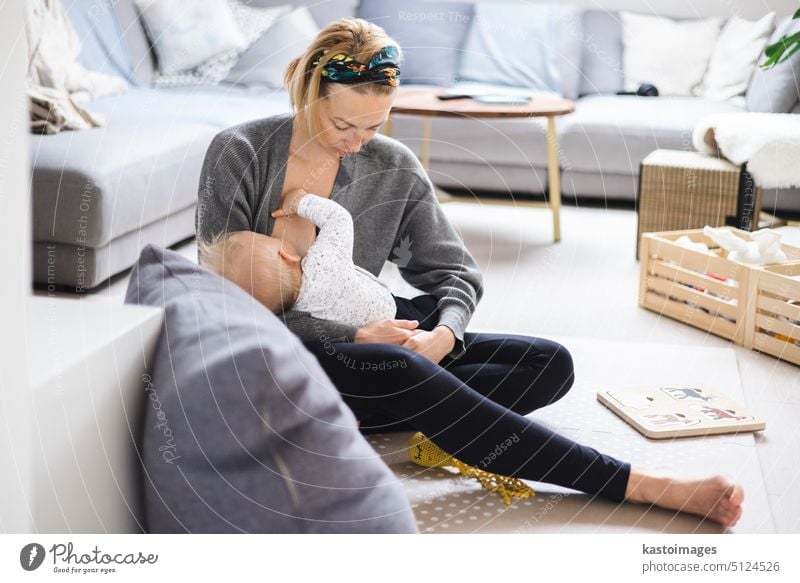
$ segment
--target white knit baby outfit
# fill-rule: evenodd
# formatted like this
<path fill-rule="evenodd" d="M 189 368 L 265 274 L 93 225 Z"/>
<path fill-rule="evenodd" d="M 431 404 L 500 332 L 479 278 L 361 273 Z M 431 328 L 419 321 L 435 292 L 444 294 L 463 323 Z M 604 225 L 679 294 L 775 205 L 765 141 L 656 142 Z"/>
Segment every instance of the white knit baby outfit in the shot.
<path fill-rule="evenodd" d="M 319 227 L 319 234 L 301 262 L 303 274 L 299 295 L 293 309 L 309 313 L 315 318 L 346 323 L 358 328 L 372 321 L 394 318 L 396 314 L 396 304 L 390 290 L 371 273 L 355 265 L 353 261 L 353 223 L 350 213 L 335 201 L 308 193 L 298 204 L 297 214 Z"/>

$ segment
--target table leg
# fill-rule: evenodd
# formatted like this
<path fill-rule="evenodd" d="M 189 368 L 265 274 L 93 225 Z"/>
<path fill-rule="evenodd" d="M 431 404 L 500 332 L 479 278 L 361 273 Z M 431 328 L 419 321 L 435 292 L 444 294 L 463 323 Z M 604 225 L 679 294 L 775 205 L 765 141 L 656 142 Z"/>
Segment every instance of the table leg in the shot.
<path fill-rule="evenodd" d="M 427 174 L 430 169 L 430 145 L 432 122 L 432 116 L 423 116 L 423 128 L 420 158 L 421 163 Z M 453 200 L 453 196 L 434 184 L 433 189 L 437 199 L 441 204 Z"/>
<path fill-rule="evenodd" d="M 429 171 L 430 143 L 432 119 L 431 116 L 423 116 L 423 131 L 420 157 L 421 163 L 426 172 Z"/>
<path fill-rule="evenodd" d="M 554 116 L 547 116 L 547 132 L 546 136 L 548 159 L 548 202 L 553 214 L 553 219 L 554 241 L 559 242 L 561 237 L 560 228 L 561 191 L 560 168 L 558 157 L 558 148 Z"/>

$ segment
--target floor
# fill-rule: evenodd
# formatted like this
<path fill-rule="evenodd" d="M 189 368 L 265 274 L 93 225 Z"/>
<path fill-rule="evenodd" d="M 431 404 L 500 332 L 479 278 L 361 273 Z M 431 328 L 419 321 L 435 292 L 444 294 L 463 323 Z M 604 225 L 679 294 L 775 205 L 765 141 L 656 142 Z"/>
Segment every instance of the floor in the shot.
<path fill-rule="evenodd" d="M 743 486 L 747 499 L 745 515 L 732 532 L 769 533 L 775 531 L 753 433 L 649 441 L 597 402 L 596 392 L 604 388 L 639 388 L 650 385 L 715 387 L 737 402 L 744 401 L 734 351 L 727 348 L 716 348 L 594 340 L 551 335 L 569 349 L 578 372 L 575 385 L 567 396 L 555 404 L 529 415 L 536 421 L 578 442 L 630 462 L 633 466 L 665 471 L 678 470 L 685 475 L 703 476 L 711 471 L 724 474 Z M 632 504 L 616 505 L 569 489 L 530 481 L 536 492 L 535 498 L 517 501 L 507 507 L 498 495 L 482 489 L 474 479 L 454 475 L 450 470 L 421 468 L 409 462 L 406 449 L 410 433 L 369 436 L 370 440 L 404 485 L 416 513 L 420 530 L 424 532 L 631 533 L 724 533 L 722 526 L 691 516 Z"/>
<path fill-rule="evenodd" d="M 445 210 L 480 265 L 485 277 L 485 293 L 472 322 L 471 329 L 517 332 L 554 338 L 566 344 L 576 355 L 576 386 L 569 398 L 575 400 L 534 415 L 539 421 L 569 430 L 563 423 L 563 406 L 577 407 L 590 423 L 613 424 L 605 433 L 575 426 L 573 439 L 589 441 L 612 452 L 631 453 L 651 465 L 707 467 L 717 459 L 734 459 L 733 466 L 721 465 L 749 483 L 745 516 L 735 532 L 800 533 L 800 462 L 800 380 L 797 368 L 637 307 L 638 264 L 634 258 L 636 219 L 634 211 L 599 208 L 563 208 L 562 213 L 562 241 L 554 245 L 549 212 L 539 209 L 457 203 L 446 204 Z M 631 505 L 623 513 L 612 505 L 577 497 L 538 484 L 535 499 L 517 502 L 523 513 L 498 522 L 494 515 L 507 513 L 501 499 L 477 490 L 471 482 L 454 478 L 440 470 L 429 472 L 430 485 L 409 480 L 416 467 L 404 461 L 405 434 L 371 437 L 379 452 L 385 455 L 408 489 L 423 531 L 534 531 L 538 529 L 577 531 L 719 532 L 717 528 L 706 522 Z M 625 363 L 635 363 L 639 377 L 658 381 L 670 374 L 716 382 L 739 395 L 750 409 L 767 419 L 767 431 L 730 438 L 704 438 L 705 455 L 687 441 L 676 440 L 662 447 L 634 433 L 592 398 L 592 389 L 621 377 L 631 383 Z M 123 275 L 101 290 L 85 297 L 86 301 L 121 301 L 128 281 Z M 383 276 L 401 293 L 404 286 L 393 269 L 387 269 Z M 474 519 L 456 517 L 459 503 L 476 512 Z M 189 242 L 178 249 L 193 258 L 195 247 Z"/>

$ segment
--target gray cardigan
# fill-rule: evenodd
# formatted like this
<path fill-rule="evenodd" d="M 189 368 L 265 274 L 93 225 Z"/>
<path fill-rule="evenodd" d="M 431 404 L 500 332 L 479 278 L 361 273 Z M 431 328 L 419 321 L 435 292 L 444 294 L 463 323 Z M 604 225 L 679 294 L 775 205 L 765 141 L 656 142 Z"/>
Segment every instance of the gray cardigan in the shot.
<path fill-rule="evenodd" d="M 482 293 L 482 277 L 475 262 L 440 207 L 428 177 L 418 160 L 406 146 L 382 135 L 376 135 L 359 154 L 342 159 L 330 197 L 352 213 L 354 224 L 353 262 L 377 276 L 388 259 L 397 264 L 404 279 L 417 288 L 437 298 L 441 324 L 451 329 L 458 340 L 451 357 L 463 355 L 464 332 Z M 205 241 L 222 232 L 249 230 L 269 235 L 275 225 L 271 213 L 279 207 L 283 187 L 293 120 L 292 115 L 282 115 L 244 123 L 222 131 L 214 139 L 208 149 L 202 170 L 196 214 L 197 237 Z M 316 319 L 304 312 L 292 310 L 283 315 L 286 325 L 304 341 L 353 341 L 356 329 L 343 323 Z"/>

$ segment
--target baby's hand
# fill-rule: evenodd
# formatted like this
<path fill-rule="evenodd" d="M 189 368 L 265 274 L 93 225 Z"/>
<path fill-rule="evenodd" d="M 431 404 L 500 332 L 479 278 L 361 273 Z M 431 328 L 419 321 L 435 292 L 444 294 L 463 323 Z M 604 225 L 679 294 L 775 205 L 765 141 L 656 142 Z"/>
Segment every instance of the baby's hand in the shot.
<path fill-rule="evenodd" d="M 272 218 L 296 216 L 300 201 L 309 193 L 301 188 L 287 192 L 283 197 L 281 207 L 281 208 L 272 213 Z"/>

